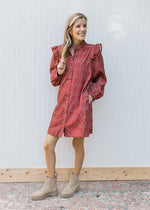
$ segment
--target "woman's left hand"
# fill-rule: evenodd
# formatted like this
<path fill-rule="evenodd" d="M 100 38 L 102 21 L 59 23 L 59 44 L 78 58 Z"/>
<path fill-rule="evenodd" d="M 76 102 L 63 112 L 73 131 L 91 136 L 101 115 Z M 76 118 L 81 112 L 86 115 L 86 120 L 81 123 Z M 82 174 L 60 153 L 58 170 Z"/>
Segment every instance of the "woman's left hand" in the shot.
<path fill-rule="evenodd" d="M 89 95 L 89 104 L 92 103 L 93 99 L 91 95 Z"/>

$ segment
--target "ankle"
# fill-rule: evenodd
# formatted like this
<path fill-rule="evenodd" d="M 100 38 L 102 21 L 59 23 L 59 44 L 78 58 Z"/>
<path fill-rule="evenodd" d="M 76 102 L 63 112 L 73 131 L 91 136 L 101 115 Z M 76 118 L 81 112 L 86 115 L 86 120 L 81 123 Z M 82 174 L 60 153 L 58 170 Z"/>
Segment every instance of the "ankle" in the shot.
<path fill-rule="evenodd" d="M 47 177 L 53 179 L 59 174 L 55 171 L 55 172 L 51 174 L 47 174 Z"/>
<path fill-rule="evenodd" d="M 50 177 L 48 174 L 48 178 L 54 179 L 56 177 L 51 175 L 50 174 Z"/>
<path fill-rule="evenodd" d="M 79 177 L 79 173 L 73 172 L 71 172 L 75 175 L 78 175 Z"/>

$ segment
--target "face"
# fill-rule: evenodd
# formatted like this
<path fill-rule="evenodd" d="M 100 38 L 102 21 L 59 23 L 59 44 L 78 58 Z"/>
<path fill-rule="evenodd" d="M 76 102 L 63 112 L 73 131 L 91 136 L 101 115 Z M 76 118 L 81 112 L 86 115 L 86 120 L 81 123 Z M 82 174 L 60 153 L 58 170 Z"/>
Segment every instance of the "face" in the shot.
<path fill-rule="evenodd" d="M 70 32 L 71 36 L 72 35 L 74 45 L 75 44 L 80 44 L 80 42 L 82 42 L 85 38 L 87 30 L 87 22 L 84 18 L 80 18 L 76 20 L 71 31 Z"/>

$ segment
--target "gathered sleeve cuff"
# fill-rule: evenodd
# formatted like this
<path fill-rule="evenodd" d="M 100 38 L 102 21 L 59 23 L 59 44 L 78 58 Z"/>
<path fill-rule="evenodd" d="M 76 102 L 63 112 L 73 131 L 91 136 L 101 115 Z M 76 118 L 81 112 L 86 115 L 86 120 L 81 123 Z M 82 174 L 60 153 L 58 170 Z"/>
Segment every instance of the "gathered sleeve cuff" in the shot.
<path fill-rule="evenodd" d="M 92 71 L 92 83 L 90 85 L 89 91 L 89 95 L 91 95 L 93 99 L 93 101 L 100 98 L 104 95 L 104 89 L 106 82 L 107 84 L 107 79 L 105 74 L 103 58 L 102 53 L 101 55 L 102 49 L 102 44 L 96 44 L 92 50 L 92 57 L 91 55 L 92 61 L 92 65 L 91 63 Z"/>
<path fill-rule="evenodd" d="M 50 80 L 53 86 L 58 86 L 60 83 L 63 77 L 63 75 L 59 75 L 58 72 L 57 66 L 59 62 L 61 57 L 59 52 L 58 50 L 58 46 L 55 46 L 51 48 L 53 53 L 50 65 L 49 74 L 50 72 Z"/>

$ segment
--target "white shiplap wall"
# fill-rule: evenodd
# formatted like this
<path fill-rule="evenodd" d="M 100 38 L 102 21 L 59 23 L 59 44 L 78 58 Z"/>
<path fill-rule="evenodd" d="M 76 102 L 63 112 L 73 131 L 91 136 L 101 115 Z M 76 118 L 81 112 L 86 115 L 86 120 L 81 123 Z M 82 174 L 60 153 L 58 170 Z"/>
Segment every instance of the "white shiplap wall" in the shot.
<path fill-rule="evenodd" d="M 58 87 L 53 87 L 50 82 L 49 73 L 49 67 L 52 54 L 51 50 L 51 46 L 61 44 L 63 40 L 64 27 L 66 19 L 70 14 L 78 11 L 86 14 L 88 18 L 88 33 L 86 38 L 86 42 L 91 43 L 96 43 L 101 42 L 103 46 L 103 55 L 108 82 L 105 88 L 105 94 L 103 98 L 94 102 L 93 107 L 94 132 L 89 138 L 85 138 L 85 156 L 83 167 L 136 166 L 150 166 L 150 111 L 149 113 L 150 101 L 149 93 L 150 87 L 150 41 L 149 12 L 150 4 L 149 0 L 65 0 L 4 0 L 0 0 L 0 112 L 0 168 L 35 168 L 46 167 L 43 146 L 52 113 L 56 103 Z M 72 138 L 61 137 L 56 146 L 56 167 L 74 167 L 74 151 L 72 147 Z"/>

